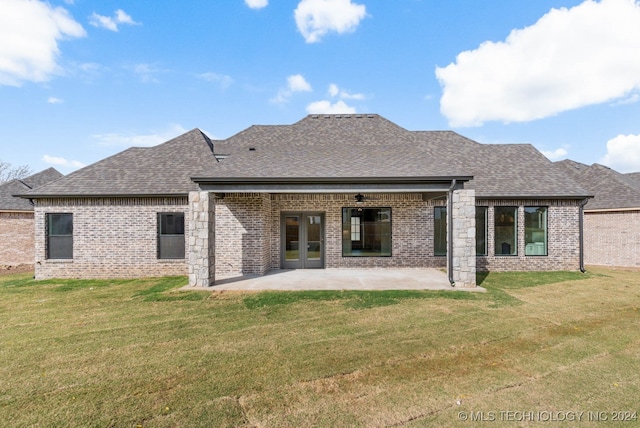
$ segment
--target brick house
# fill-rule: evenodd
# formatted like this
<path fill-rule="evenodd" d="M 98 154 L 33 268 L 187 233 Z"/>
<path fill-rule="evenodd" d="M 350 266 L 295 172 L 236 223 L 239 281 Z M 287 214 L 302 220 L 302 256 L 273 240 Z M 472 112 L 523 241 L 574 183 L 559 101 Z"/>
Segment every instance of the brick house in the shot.
<path fill-rule="evenodd" d="M 63 175 L 52 167 L 23 179 L 16 179 L 0 184 L 0 266 L 15 266 L 34 263 L 34 206 L 27 200 L 12 196 L 18 193 L 23 193 L 61 177 Z"/>
<path fill-rule="evenodd" d="M 129 149 L 73 173 L 60 180 L 24 195 L 35 201 L 36 225 L 36 277 L 105 278 L 188 274 L 192 286 L 211 286 L 217 276 L 250 274 L 261 275 L 274 268 L 447 268 L 450 281 L 460 287 L 474 287 L 476 270 L 576 270 L 581 268 L 581 208 L 589 194 L 530 145 L 483 145 L 450 131 L 408 131 L 378 115 L 348 114 L 343 115 L 310 115 L 291 125 L 252 126 L 227 139 L 215 142 L 196 129 L 156 147 Z"/>
<path fill-rule="evenodd" d="M 584 207 L 584 217 L 585 263 L 596 265 L 640 267 L 640 173 L 622 174 L 603 165 L 595 164 L 590 166 L 570 160 L 555 162 L 561 168 L 573 177 L 575 181 L 595 196 Z"/>

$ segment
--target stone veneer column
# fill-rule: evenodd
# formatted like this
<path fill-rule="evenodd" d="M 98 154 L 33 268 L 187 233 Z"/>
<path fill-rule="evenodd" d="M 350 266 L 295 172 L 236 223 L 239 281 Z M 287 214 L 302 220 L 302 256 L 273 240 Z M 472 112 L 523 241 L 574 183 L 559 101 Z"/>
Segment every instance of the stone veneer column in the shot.
<path fill-rule="evenodd" d="M 453 191 L 452 208 L 453 230 L 453 255 L 452 259 L 453 267 L 453 279 L 456 287 L 476 287 L 476 247 L 475 202 L 475 190 L 466 190 L 462 189 Z"/>
<path fill-rule="evenodd" d="M 200 192 L 196 191 L 189 193 L 190 216 L 189 226 L 188 257 L 189 285 L 196 287 L 208 287 L 214 285 L 215 275 L 215 205 L 214 194 L 207 192 Z"/>

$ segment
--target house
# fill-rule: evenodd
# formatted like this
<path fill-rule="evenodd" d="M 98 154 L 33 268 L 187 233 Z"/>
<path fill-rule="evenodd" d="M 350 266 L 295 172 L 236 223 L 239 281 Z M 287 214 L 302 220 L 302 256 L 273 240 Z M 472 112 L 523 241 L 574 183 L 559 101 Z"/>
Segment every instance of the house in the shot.
<path fill-rule="evenodd" d="M 570 160 L 555 162 L 562 170 L 567 172 L 578 183 L 595 196 L 585 205 L 584 216 L 585 263 L 597 265 L 640 267 L 640 173 L 622 174 L 603 165 L 594 164 L 590 166 Z"/>
<path fill-rule="evenodd" d="M 61 177 L 63 175 L 54 168 L 50 168 L 23 179 L 13 179 L 0 185 L 0 266 L 15 266 L 34 263 L 34 206 L 26 199 L 21 199 L 12 195 L 25 192 Z"/>
<path fill-rule="evenodd" d="M 23 195 L 35 201 L 36 223 L 36 277 L 94 278 L 187 275 L 192 286 L 211 286 L 219 276 L 250 274 L 261 275 L 274 268 L 447 268 L 451 283 L 459 287 L 475 287 L 476 270 L 576 270 L 581 267 L 580 226 L 581 208 L 589 194 L 530 145 L 483 145 L 450 131 L 409 131 L 376 114 L 346 114 L 342 115 L 310 115 L 291 125 L 252 126 L 225 140 L 213 141 L 197 129 L 152 148 L 131 148 Z"/>

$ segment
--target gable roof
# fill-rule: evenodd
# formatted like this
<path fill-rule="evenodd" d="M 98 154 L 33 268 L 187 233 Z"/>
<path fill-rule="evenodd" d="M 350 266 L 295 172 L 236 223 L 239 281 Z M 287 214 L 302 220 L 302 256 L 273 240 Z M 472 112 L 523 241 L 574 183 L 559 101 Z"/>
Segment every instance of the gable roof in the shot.
<path fill-rule="evenodd" d="M 268 183 L 277 181 L 314 183 L 343 182 L 420 180 L 424 182 L 468 181 L 467 186 L 476 190 L 476 197 L 561 198 L 583 198 L 589 194 L 530 145 L 490 145 L 480 144 L 451 131 L 409 131 L 378 115 L 370 114 L 347 114 L 343 115 L 310 115 L 291 125 L 254 125 L 222 141 L 213 141 L 196 129 L 158 146 L 147 148 L 132 148 L 77 171 L 56 182 L 29 193 L 29 197 L 82 196 L 144 196 L 184 195 L 199 188 L 199 184 L 241 181 Z"/>
<path fill-rule="evenodd" d="M 636 208 L 640 208 L 640 185 L 632 174 L 622 174 L 608 167 L 596 163 L 590 166 L 577 162 L 569 160 L 556 162 L 557 166 L 573 176 L 576 181 L 591 192 L 595 196 L 585 206 L 585 210 L 606 210 Z"/>
<path fill-rule="evenodd" d="M 55 180 L 63 176 L 61 173 L 54 168 L 47 169 L 22 179 L 14 179 L 0 185 L 0 211 L 33 211 L 33 207 L 29 201 L 18 197 L 12 196 L 22 193 L 27 192 L 33 189 Z"/>

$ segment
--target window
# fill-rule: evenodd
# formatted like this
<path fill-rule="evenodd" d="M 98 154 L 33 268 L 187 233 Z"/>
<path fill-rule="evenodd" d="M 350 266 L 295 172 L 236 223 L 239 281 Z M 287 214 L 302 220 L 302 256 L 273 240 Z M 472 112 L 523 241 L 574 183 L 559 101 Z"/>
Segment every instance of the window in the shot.
<path fill-rule="evenodd" d="M 517 207 L 494 207 L 495 241 L 495 255 L 517 255 Z"/>
<path fill-rule="evenodd" d="M 488 207 L 476 207 L 475 215 L 476 231 L 476 256 L 483 256 L 487 255 L 487 229 L 488 221 L 487 223 Z"/>
<path fill-rule="evenodd" d="M 359 257 L 376 256 L 391 256 L 391 208 L 343 208 L 343 252 L 343 256 L 355 256 Z"/>
<path fill-rule="evenodd" d="M 158 259 L 185 259 L 184 221 L 184 213 L 158 213 Z"/>
<path fill-rule="evenodd" d="M 73 259 L 73 215 L 69 213 L 49 213 L 47 216 L 47 259 Z"/>
<path fill-rule="evenodd" d="M 447 211 L 446 207 L 434 207 L 434 256 L 445 256 L 447 253 Z"/>
<path fill-rule="evenodd" d="M 530 256 L 534 256 L 538 255 L 543 256 L 547 256 L 547 217 L 548 207 L 524 207 L 525 219 L 525 255 Z"/>

